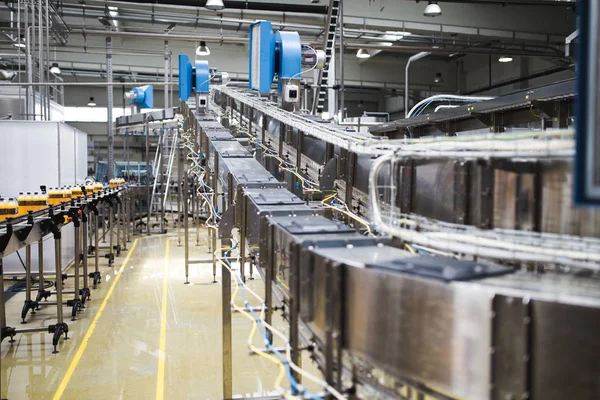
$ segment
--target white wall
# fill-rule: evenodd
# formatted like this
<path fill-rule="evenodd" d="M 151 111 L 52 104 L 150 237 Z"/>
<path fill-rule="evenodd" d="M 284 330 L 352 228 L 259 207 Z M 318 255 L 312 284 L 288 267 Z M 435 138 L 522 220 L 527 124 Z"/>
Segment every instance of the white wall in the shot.
<path fill-rule="evenodd" d="M 0 181 L 0 193 L 5 197 L 17 197 L 19 192 L 40 192 L 40 186 L 55 187 L 61 185 L 73 185 L 84 182 L 87 172 L 87 134 L 65 124 L 52 122 L 30 121 L 0 121 L 0 148 L 4 149 L 0 162 L 0 174 L 5 178 Z M 62 264 L 65 268 L 74 258 L 74 249 L 72 224 L 63 228 Z M 44 269 L 49 273 L 54 271 L 54 243 L 51 235 L 44 239 Z M 4 259 L 4 270 L 6 274 L 23 272 L 23 267 L 15 254 Z M 37 248 L 34 246 L 32 253 L 33 271 L 37 273 Z"/>

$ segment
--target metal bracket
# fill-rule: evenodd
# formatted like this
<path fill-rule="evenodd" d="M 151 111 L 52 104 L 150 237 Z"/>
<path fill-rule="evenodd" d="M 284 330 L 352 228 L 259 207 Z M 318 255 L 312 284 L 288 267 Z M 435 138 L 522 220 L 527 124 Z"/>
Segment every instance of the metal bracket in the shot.
<path fill-rule="evenodd" d="M 228 239 L 232 238 L 231 232 L 235 225 L 235 207 L 231 206 L 223 213 L 219 222 L 218 227 L 218 234 L 220 239 Z"/>
<path fill-rule="evenodd" d="M 334 190 L 335 182 L 337 175 L 337 166 L 338 162 L 337 157 L 328 160 L 323 168 L 322 172 L 319 178 L 319 184 L 321 190 Z"/>

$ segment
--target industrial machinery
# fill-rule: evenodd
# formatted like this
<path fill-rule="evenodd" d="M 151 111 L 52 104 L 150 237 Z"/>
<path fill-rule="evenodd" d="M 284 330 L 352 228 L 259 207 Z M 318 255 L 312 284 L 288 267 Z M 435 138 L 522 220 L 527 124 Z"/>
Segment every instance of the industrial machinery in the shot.
<path fill-rule="evenodd" d="M 289 394 L 313 398 L 402 398 L 469 399 L 594 399 L 599 391 L 597 356 L 600 344 L 595 332 L 600 328 L 600 236 L 597 211 L 575 209 L 571 204 L 570 176 L 575 144 L 571 127 L 574 82 L 566 82 L 381 125 L 364 134 L 299 112 L 290 94 L 302 65 L 294 35 L 275 35 L 263 21 L 251 27 L 250 91 L 218 86 L 211 91 L 216 109 L 198 114 L 195 102 L 182 102 L 184 145 L 190 153 L 186 184 L 192 181 L 213 237 L 213 275 L 221 265 L 223 317 L 223 397 L 232 398 L 232 309 L 252 320 L 267 346 L 261 350 L 249 344 L 250 353 L 270 353 L 288 368 Z M 236 305 L 230 279 L 237 280 L 236 289 L 253 294 L 260 306 Z M 300 364 L 301 352 L 308 352 L 324 375 L 322 379 L 307 374 Z M 250 292 L 245 283 L 256 271 L 265 279 L 265 294 Z M 282 312 L 290 327 L 286 336 L 270 325 L 274 311 Z M 270 90 L 275 71 L 279 71 L 279 103 L 262 97 Z M 311 394 L 301 382 L 314 379 L 323 390 Z M 272 346 L 275 334 L 286 341 L 283 349 Z M 217 234 L 223 247 L 217 249 Z"/>
<path fill-rule="evenodd" d="M 0 319 L 1 339 L 10 338 L 11 343 L 18 333 L 47 332 L 53 335 L 54 353 L 58 353 L 59 340 L 62 335 L 68 339 L 68 324 L 64 322 L 63 311 L 64 307 L 69 307 L 72 321 L 85 309 L 86 302 L 90 297 L 90 283 L 94 289 L 101 280 L 101 273 L 99 267 L 100 240 L 105 241 L 106 229 L 105 218 L 108 225 L 109 246 L 105 255 L 108 267 L 112 264 L 116 254 L 126 247 L 129 235 L 129 214 L 134 212 L 130 202 L 134 197 L 128 188 L 123 187 L 123 182 L 115 182 L 114 187 L 99 191 L 90 186 L 92 190 L 88 192 L 86 186 L 78 187 L 80 195 L 64 197 L 65 190 L 51 190 L 53 203 L 34 210 L 28 210 L 26 214 L 7 219 L 0 223 L 0 273 L 4 274 L 2 267 L 4 258 L 25 248 L 24 276 L 25 290 L 25 300 L 21 314 L 22 324 L 27 323 L 28 313 L 30 319 L 35 319 L 35 313 L 43 307 L 56 306 L 56 324 L 18 328 L 8 325 L 5 312 L 4 290 L 0 291 Z M 65 274 L 62 262 L 62 235 L 63 227 L 72 224 L 74 228 L 75 259 L 73 263 L 73 274 Z M 45 271 L 43 238 L 51 234 L 54 239 L 54 259 L 55 281 L 48 281 Z M 32 259 L 32 248 L 37 247 L 38 270 L 34 270 Z M 63 287 L 66 279 L 73 279 L 74 287 L 73 291 L 65 291 Z M 93 271 L 88 270 L 88 255 L 94 255 L 94 264 Z M 33 286 L 33 276 L 34 272 L 38 283 L 37 288 Z M 47 301 L 51 296 L 55 296 L 56 301 Z M 65 299 L 65 295 L 72 295 L 71 299 Z M 47 281 L 53 285 L 47 286 Z"/>
<path fill-rule="evenodd" d="M 129 100 L 132 108 L 132 114 L 138 114 L 142 109 L 153 108 L 154 106 L 154 96 L 153 85 L 147 85 L 145 86 L 137 87 L 133 87 L 129 92 L 125 93 L 125 98 Z"/>
<path fill-rule="evenodd" d="M 595 4 L 589 4 L 585 2 L 578 8 L 579 18 L 581 25 L 577 32 L 580 36 L 580 42 L 578 55 L 578 85 L 577 89 L 579 98 L 577 113 L 579 120 L 577 127 L 577 149 L 575 182 L 575 198 L 579 203 L 589 205 L 600 205 L 600 163 L 598 155 L 600 148 L 600 128 L 597 117 L 600 100 L 596 89 L 598 81 L 598 49 L 596 44 L 598 36 L 597 25 L 600 16 L 600 12 Z"/>
<path fill-rule="evenodd" d="M 316 50 L 309 46 L 301 43 L 298 32 L 282 31 L 273 32 L 271 23 L 267 21 L 261 21 L 251 25 L 250 32 L 250 56 L 249 79 L 249 89 L 269 94 L 274 77 L 278 77 L 278 85 L 279 105 L 283 110 L 299 111 L 301 102 L 301 80 L 302 68 L 309 68 L 305 72 L 315 69 L 322 69 L 325 64 L 325 53 L 321 50 Z"/>
<path fill-rule="evenodd" d="M 208 101 L 209 85 L 212 77 L 208 61 L 202 60 L 196 60 L 194 68 L 186 55 L 179 55 L 179 74 L 180 78 L 179 85 L 179 97 L 181 101 L 186 101 L 194 91 L 196 97 L 197 113 L 204 113 L 208 106 Z"/>

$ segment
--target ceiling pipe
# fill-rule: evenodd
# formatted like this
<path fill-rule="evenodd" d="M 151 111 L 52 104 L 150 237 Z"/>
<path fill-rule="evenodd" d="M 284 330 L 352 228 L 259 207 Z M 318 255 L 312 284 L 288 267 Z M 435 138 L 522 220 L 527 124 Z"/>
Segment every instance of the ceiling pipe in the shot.
<path fill-rule="evenodd" d="M 434 53 L 450 54 L 459 51 L 469 54 L 503 54 L 509 51 L 513 55 L 554 57 L 557 53 L 548 51 L 544 52 L 526 50 L 508 50 L 504 48 L 495 49 L 491 48 L 472 48 L 464 50 L 457 48 L 447 48 L 433 49 L 429 46 L 410 46 L 394 45 L 390 46 L 367 43 L 348 43 L 344 45 L 346 49 L 353 49 L 366 48 L 370 50 L 374 50 L 399 51 L 403 52 L 419 50 Z M 159 33 L 135 32 L 122 32 L 82 29 L 74 29 L 71 33 L 78 33 L 88 35 L 122 37 L 131 37 L 151 39 L 158 39 L 180 41 L 198 42 L 199 38 L 197 35 L 179 35 Z M 203 41 L 215 43 L 222 43 L 244 44 L 248 43 L 248 38 L 242 37 L 201 36 Z"/>
<path fill-rule="evenodd" d="M 78 33 L 86 35 L 121 37 L 131 37 L 151 39 L 163 39 L 177 41 L 182 41 L 199 42 L 199 35 L 188 35 L 156 33 L 138 32 L 121 32 L 85 29 L 74 29 L 71 33 Z M 209 36 L 202 35 L 202 41 L 217 43 L 222 42 L 240 44 L 244 44 L 248 43 L 248 38 L 241 37 Z"/>
<path fill-rule="evenodd" d="M 465 49 L 460 47 L 446 47 L 437 49 L 433 49 L 429 44 L 423 43 L 417 46 L 409 45 L 394 44 L 391 46 L 372 43 L 354 43 L 350 42 L 345 44 L 345 49 L 352 50 L 356 50 L 363 48 L 370 50 L 383 50 L 389 52 L 403 52 L 426 51 L 437 54 L 452 54 L 456 53 L 467 54 L 474 54 L 497 55 L 509 53 L 516 56 L 558 57 L 563 54 L 559 51 L 542 51 L 530 49 L 519 50 L 506 48 L 504 45 L 502 48 L 480 47 L 473 47 Z M 123 37 L 133 37 L 149 39 L 157 39 L 179 41 L 198 42 L 199 38 L 197 35 L 186 35 L 145 32 L 120 32 L 99 30 L 83 29 L 76 28 L 71 31 L 72 33 L 85 35 Z M 201 36 L 207 42 L 216 43 L 244 44 L 248 43 L 248 38 L 243 37 L 211 36 Z M 316 42 L 309 43 L 314 47 L 318 47 L 321 45 Z"/>
<path fill-rule="evenodd" d="M 438 0 L 439 2 L 450 3 L 466 3 L 473 4 L 498 5 L 507 6 L 511 5 L 520 6 L 524 5 L 531 6 L 551 6 L 574 7 L 576 4 L 576 0 Z M 414 0 L 407 0 L 412 1 Z"/>
<path fill-rule="evenodd" d="M 172 24 L 197 27 L 197 20 L 213 21 L 219 24 L 214 26 L 216 29 L 227 28 L 238 31 L 240 23 L 250 25 L 256 20 L 237 18 L 233 18 L 213 17 L 201 15 L 192 16 L 188 18 L 180 15 L 176 17 L 172 14 L 162 15 L 158 13 L 149 13 L 142 10 L 120 10 L 120 15 L 116 17 L 111 17 L 116 20 L 151 24 L 162 23 L 167 25 Z M 368 35 L 385 35 L 385 31 L 350 28 L 344 27 L 346 33 L 345 38 L 359 40 L 364 40 L 384 42 L 389 42 L 389 39 L 381 36 L 365 36 Z M 410 42 L 417 39 L 430 40 L 438 42 L 464 43 L 465 45 L 474 46 L 474 42 L 477 38 L 465 38 L 432 36 L 426 35 L 413 34 L 403 38 L 402 42 Z M 322 26 L 318 25 L 310 25 L 297 23 L 277 22 L 272 22 L 274 26 L 306 31 L 313 31 L 318 32 L 322 31 Z M 556 46 L 551 46 L 545 42 L 533 41 L 524 39 L 519 42 L 512 42 L 512 44 L 528 44 L 532 46 L 549 49 L 562 53 L 562 49 L 557 48 L 563 45 L 561 42 L 555 42 Z M 86 8 L 87 15 L 91 17 L 104 17 L 104 12 L 93 14 Z M 82 13 L 74 12 L 62 12 L 66 16 L 78 17 Z M 146 19 L 127 15 L 128 13 L 149 16 Z M 80 9 L 73 5 L 67 7 L 73 9 Z M 224 23 L 229 23 L 233 25 L 221 25 Z M 360 38 L 354 37 L 360 34 Z M 485 43 L 485 39 L 479 41 Z"/>
<path fill-rule="evenodd" d="M 368 43 L 349 43 L 345 45 L 345 49 L 356 49 L 365 48 L 371 50 L 383 50 L 391 52 L 405 52 L 424 51 L 435 54 L 448 54 L 448 55 L 456 53 L 465 54 L 488 54 L 497 55 L 509 53 L 516 56 L 558 57 L 561 54 L 553 51 L 546 51 L 542 52 L 533 50 L 515 50 L 504 48 L 469 48 L 465 49 L 458 47 L 449 47 L 436 49 L 426 45 L 415 46 L 397 45 L 390 46 Z"/>
<path fill-rule="evenodd" d="M 59 82 L 61 83 L 53 82 L 49 82 L 21 83 L 15 83 L 3 81 L 0 81 L 0 86 L 12 86 L 19 87 L 40 86 L 44 87 L 49 86 L 91 86 L 106 87 L 110 85 L 115 86 L 121 85 L 122 86 L 143 86 L 147 85 L 162 86 L 167 86 L 178 85 L 178 82 L 162 82 L 158 81 L 150 82 L 113 82 L 109 84 L 108 82 Z"/>
<path fill-rule="evenodd" d="M 418 60 L 423 58 L 431 54 L 430 52 L 420 52 L 410 57 L 407 62 L 405 69 L 405 90 L 404 95 L 405 113 L 405 117 L 408 118 L 408 114 L 409 110 L 408 106 L 409 98 L 409 68 L 411 63 Z"/>
<path fill-rule="evenodd" d="M 297 13 L 312 14 L 327 15 L 327 6 L 300 4 L 273 3 L 233 0 L 224 0 L 225 9 L 255 10 L 264 11 L 286 12 Z M 185 6 L 197 8 L 205 6 L 206 1 L 199 2 L 196 0 L 126 0 L 118 3 L 134 3 L 143 4 L 166 5 Z"/>

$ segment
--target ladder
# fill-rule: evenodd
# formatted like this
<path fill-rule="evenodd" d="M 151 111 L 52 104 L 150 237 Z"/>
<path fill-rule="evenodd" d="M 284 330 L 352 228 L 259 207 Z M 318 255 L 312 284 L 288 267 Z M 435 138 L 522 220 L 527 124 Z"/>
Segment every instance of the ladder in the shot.
<path fill-rule="evenodd" d="M 334 44 L 339 13 L 340 0 L 330 0 L 328 11 L 326 26 L 324 33 L 324 42 L 323 47 L 326 55 L 324 68 L 319 71 L 316 85 L 316 93 L 313 99 L 312 114 L 323 112 L 328 84 L 329 67 L 332 55 Z"/>
<path fill-rule="evenodd" d="M 164 210 L 167 201 L 173 173 L 173 166 L 178 146 L 179 130 L 166 130 L 161 134 L 155 156 L 153 167 L 153 173 L 155 177 L 153 187 L 150 205 L 150 209 L 152 213 L 158 213 Z"/>

